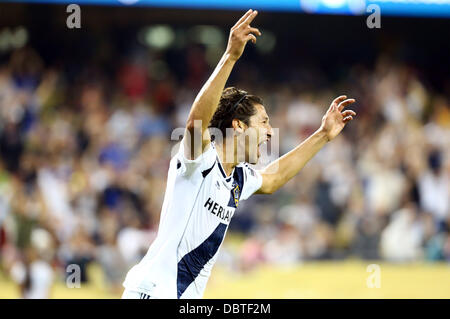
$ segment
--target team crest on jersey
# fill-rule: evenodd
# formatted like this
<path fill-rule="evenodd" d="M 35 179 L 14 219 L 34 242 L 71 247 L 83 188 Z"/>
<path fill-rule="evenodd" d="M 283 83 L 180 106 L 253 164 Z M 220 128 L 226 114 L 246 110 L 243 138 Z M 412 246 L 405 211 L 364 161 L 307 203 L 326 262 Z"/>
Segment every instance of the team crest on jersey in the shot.
<path fill-rule="evenodd" d="M 234 189 L 232 190 L 234 202 L 237 209 L 238 205 L 240 194 L 240 190 L 239 185 L 236 185 Z"/>

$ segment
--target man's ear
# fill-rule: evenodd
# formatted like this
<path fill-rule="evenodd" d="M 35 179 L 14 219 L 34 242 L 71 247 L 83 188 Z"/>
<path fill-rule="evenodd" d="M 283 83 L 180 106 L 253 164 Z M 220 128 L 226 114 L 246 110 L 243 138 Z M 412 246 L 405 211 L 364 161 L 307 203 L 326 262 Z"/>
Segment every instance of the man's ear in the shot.
<path fill-rule="evenodd" d="M 237 119 L 233 119 L 232 122 L 233 129 L 240 134 L 242 134 L 243 133 L 245 128 L 244 126 L 245 124 L 241 121 Z"/>

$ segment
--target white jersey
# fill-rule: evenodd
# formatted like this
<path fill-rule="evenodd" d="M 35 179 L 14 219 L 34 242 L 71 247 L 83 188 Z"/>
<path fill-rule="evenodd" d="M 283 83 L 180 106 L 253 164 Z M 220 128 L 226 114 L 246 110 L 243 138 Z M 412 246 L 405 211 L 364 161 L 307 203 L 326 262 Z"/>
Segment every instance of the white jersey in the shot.
<path fill-rule="evenodd" d="M 227 177 L 220 161 L 213 141 L 207 148 L 204 153 L 194 160 L 185 159 L 183 142 L 181 142 L 177 154 L 171 159 L 168 174 L 167 184 L 162 209 L 158 234 L 142 261 L 130 270 L 125 280 L 124 285 L 127 289 L 147 294 L 154 298 L 201 298 L 203 294 L 213 266 L 215 262 L 229 224 L 240 201 L 245 200 L 261 187 L 262 181 L 261 175 L 246 163 L 241 163 L 235 167 L 231 175 Z"/>

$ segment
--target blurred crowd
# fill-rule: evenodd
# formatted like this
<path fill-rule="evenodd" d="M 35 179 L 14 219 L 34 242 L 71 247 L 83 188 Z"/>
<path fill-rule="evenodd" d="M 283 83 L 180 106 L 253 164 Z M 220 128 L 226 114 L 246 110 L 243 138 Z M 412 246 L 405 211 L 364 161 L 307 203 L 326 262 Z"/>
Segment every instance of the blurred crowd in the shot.
<path fill-rule="evenodd" d="M 156 236 L 171 152 L 176 143 L 172 135 L 174 129 L 182 127 L 195 96 L 212 70 L 201 47 L 191 46 L 176 58 L 185 70 L 181 78 L 171 66 L 170 61 L 157 53 L 142 49 L 118 61 L 115 72 L 109 74 L 90 64 L 83 66 L 75 76 L 65 66 L 45 63 L 37 51 L 30 47 L 14 50 L 0 67 L 0 271 L 19 283 L 24 298 L 46 298 L 54 280 L 77 281 L 67 266 L 76 265 L 81 284 L 90 280 L 86 270 L 90 263 L 98 263 L 112 292 L 121 293 L 121 284 L 128 269 L 140 260 Z M 266 77 L 260 65 L 244 62 L 238 65 L 231 84 L 263 98 L 273 127 L 279 129 L 280 156 L 293 148 L 318 128 L 323 114 L 335 96 L 345 94 L 358 100 L 354 108 L 358 115 L 332 143 L 328 144 L 299 174 L 273 195 L 256 195 L 241 204 L 231 224 L 227 239 L 220 252 L 219 262 L 239 271 L 247 271 L 262 263 L 294 265 L 308 260 L 357 258 L 398 262 L 423 261 L 450 261 L 450 96 L 431 87 L 415 67 L 381 55 L 372 67 L 355 63 L 340 78 L 330 80 L 319 67 L 290 64 L 286 82 Z M 233 238 L 239 238 L 239 245 L 234 245 Z"/>

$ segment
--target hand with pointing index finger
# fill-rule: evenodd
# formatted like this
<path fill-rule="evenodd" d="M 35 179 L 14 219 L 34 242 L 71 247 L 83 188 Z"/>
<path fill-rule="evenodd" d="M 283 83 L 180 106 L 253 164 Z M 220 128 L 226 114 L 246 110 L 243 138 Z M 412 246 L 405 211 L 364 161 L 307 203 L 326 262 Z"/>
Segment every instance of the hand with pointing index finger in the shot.
<path fill-rule="evenodd" d="M 243 53 L 246 43 L 250 40 L 254 43 L 256 43 L 256 36 L 254 35 L 260 36 L 261 32 L 256 28 L 251 27 L 250 24 L 254 19 L 258 13 L 257 11 L 250 9 L 237 21 L 235 25 L 231 28 L 227 47 L 226 52 L 230 57 L 233 61 L 237 61 Z"/>

